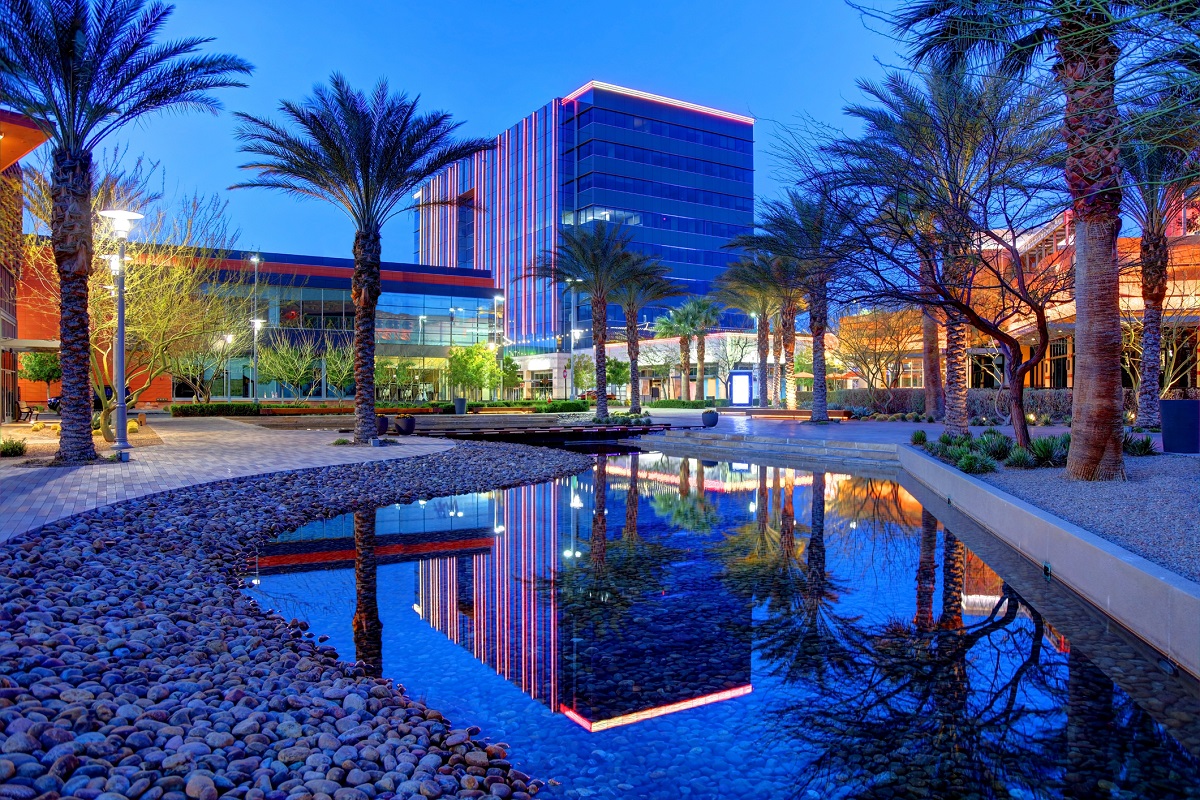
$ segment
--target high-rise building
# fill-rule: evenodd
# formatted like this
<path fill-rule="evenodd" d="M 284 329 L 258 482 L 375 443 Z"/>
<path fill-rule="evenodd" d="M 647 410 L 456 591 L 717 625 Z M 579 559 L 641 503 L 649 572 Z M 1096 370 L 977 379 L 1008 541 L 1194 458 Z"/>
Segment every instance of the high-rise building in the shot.
<path fill-rule="evenodd" d="M 751 229 L 753 214 L 753 118 L 595 81 L 536 110 L 497 137 L 495 149 L 455 164 L 424 185 L 415 200 L 424 204 L 417 213 L 414 261 L 428 265 L 491 270 L 504 296 L 505 351 L 517 357 L 526 373 L 527 392 L 566 397 L 564 367 L 575 327 L 577 347 L 590 343 L 591 315 L 586 297 L 580 297 L 572 324 L 572 300 L 563 284 L 529 277 L 530 267 L 557 243 L 559 231 L 572 225 L 621 224 L 633 248 L 659 258 L 691 295 L 705 294 L 733 255 L 724 248 L 733 236 Z M 639 322 L 648 325 L 665 309 L 651 308 Z M 624 326 L 619 310 L 611 308 L 610 326 Z"/>

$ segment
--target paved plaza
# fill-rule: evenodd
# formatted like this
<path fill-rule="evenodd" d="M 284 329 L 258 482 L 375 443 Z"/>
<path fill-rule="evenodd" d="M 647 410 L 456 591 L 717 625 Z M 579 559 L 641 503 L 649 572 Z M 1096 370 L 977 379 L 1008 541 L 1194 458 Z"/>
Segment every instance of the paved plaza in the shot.
<path fill-rule="evenodd" d="M 234 477 L 281 471 L 423 455 L 452 448 L 450 442 L 413 437 L 401 444 L 375 448 L 330 445 L 342 435 L 332 431 L 276 431 L 225 418 L 174 418 L 158 414 L 151 418 L 152 429 L 162 438 L 162 445 L 133 449 L 130 462 L 56 468 L 22 467 L 0 460 L 0 541 L 43 524 L 96 507 L 171 489 Z"/>

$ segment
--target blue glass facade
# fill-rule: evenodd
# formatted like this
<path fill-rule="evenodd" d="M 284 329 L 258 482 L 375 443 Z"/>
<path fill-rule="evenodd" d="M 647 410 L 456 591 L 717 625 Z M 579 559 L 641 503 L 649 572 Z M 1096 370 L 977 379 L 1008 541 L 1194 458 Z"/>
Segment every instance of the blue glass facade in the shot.
<path fill-rule="evenodd" d="M 428 205 L 417 214 L 415 259 L 421 263 L 491 270 L 505 295 L 505 332 L 514 354 L 557 353 L 569 348 L 570 302 L 561 286 L 524 276 L 539 255 L 555 246 L 558 230 L 572 225 L 621 224 L 635 249 L 659 257 L 690 295 L 705 294 L 733 255 L 723 248 L 733 236 L 751 229 L 753 214 L 753 119 L 605 84 L 591 83 L 572 94 L 547 104 L 497 137 L 497 149 L 451 167 L 421 189 L 421 202 L 458 199 L 458 206 Z M 577 343 L 585 345 L 590 334 L 588 299 L 580 297 L 579 328 L 587 332 Z M 610 325 L 624 325 L 618 309 L 610 309 Z M 665 309 L 646 309 L 644 323 L 653 320 Z"/>

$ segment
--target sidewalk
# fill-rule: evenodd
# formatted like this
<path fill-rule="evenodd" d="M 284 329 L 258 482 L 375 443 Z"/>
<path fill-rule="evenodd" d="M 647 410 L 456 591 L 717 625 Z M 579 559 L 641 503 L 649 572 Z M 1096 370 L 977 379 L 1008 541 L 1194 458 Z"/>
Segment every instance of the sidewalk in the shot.
<path fill-rule="evenodd" d="M 331 446 L 339 434 L 332 431 L 277 431 L 222 418 L 174 418 L 156 415 L 151 423 L 163 444 L 131 451 L 131 462 L 56 468 L 19 467 L 0 461 L 0 541 L 41 525 L 95 507 L 194 484 L 254 474 L 423 455 L 449 449 L 452 443 L 415 437 L 399 445 L 377 448 Z"/>

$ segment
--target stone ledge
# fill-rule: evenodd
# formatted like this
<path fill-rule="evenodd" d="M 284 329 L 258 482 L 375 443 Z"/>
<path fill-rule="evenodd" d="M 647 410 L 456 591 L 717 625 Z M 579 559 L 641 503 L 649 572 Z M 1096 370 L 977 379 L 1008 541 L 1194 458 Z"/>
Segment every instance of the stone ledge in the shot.
<path fill-rule="evenodd" d="M 1194 676 L 1200 677 L 1200 584 L 1190 581 L 1084 529 L 946 465 L 908 446 L 898 448 L 900 464 L 910 475 L 1039 566 L 1049 564 L 1053 576 Z"/>

